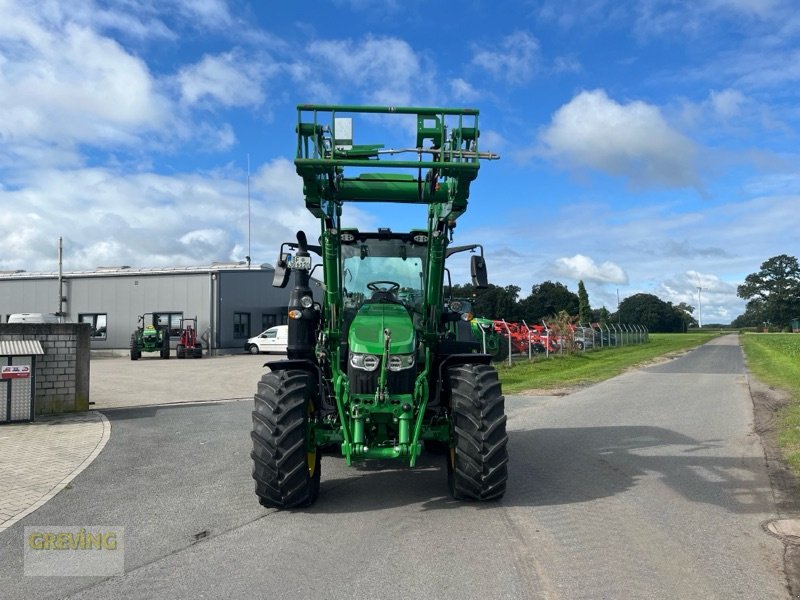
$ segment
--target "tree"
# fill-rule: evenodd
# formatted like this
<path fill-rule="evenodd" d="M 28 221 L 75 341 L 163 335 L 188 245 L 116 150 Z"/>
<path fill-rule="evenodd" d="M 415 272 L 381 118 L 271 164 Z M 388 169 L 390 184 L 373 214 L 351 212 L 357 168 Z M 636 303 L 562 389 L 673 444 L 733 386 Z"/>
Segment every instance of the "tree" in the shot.
<path fill-rule="evenodd" d="M 736 328 L 745 327 L 763 327 L 768 320 L 765 313 L 764 301 L 758 298 L 748 301 L 745 312 L 737 317 L 732 321 L 731 326 Z"/>
<path fill-rule="evenodd" d="M 748 274 L 744 283 L 737 288 L 737 295 L 746 300 L 760 300 L 763 320 L 783 328 L 788 327 L 792 318 L 800 315 L 800 268 L 797 258 L 785 254 L 773 257 L 762 263 L 759 272 Z"/>
<path fill-rule="evenodd" d="M 579 323 L 589 323 L 591 319 L 591 308 L 589 302 L 589 297 L 582 280 L 580 280 L 578 284 L 578 288 L 579 308 L 578 313 L 579 319 Z"/>
<path fill-rule="evenodd" d="M 619 304 L 618 317 L 622 323 L 643 325 L 651 332 L 679 332 L 684 331 L 684 322 L 678 310 L 671 303 L 663 301 L 656 296 L 651 294 L 639 293 L 625 299 Z"/>
<path fill-rule="evenodd" d="M 591 316 L 592 322 L 596 322 L 604 325 L 608 324 L 611 320 L 611 316 L 607 308 L 604 306 L 599 309 L 592 309 Z"/>
<path fill-rule="evenodd" d="M 518 286 L 510 285 L 502 287 L 490 283 L 487 289 L 478 289 L 470 284 L 464 285 L 454 285 L 452 289 L 452 297 L 471 299 L 473 306 L 473 311 L 475 315 L 493 319 L 516 320 L 519 316 L 518 304 L 517 300 L 520 289 Z"/>
<path fill-rule="evenodd" d="M 694 318 L 692 314 L 694 310 L 694 307 L 683 302 L 673 307 L 673 309 L 678 317 L 681 321 L 682 325 L 681 331 L 686 332 L 689 327 L 697 326 L 698 322 Z"/>
<path fill-rule="evenodd" d="M 555 315 L 562 311 L 574 315 L 578 313 L 579 305 L 579 297 L 574 293 L 569 291 L 565 285 L 559 282 L 546 281 L 532 286 L 531 294 L 520 302 L 522 317 L 529 323 L 535 323 L 541 320 Z"/>

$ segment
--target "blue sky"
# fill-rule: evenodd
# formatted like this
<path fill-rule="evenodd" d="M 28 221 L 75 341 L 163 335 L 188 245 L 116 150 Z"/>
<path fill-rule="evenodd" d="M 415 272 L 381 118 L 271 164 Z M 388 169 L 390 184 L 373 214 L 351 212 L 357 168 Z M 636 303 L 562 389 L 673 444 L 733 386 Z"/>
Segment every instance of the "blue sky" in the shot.
<path fill-rule="evenodd" d="M 242 260 L 248 254 L 247 171 L 250 162 L 251 252 L 254 263 L 273 262 L 280 244 L 299 228 L 315 233 L 318 227 L 303 208 L 301 183 L 292 166 L 297 103 L 323 103 L 476 107 L 481 110 L 481 149 L 500 153 L 502 160 L 484 164 L 472 190 L 469 210 L 459 221 L 456 243 L 484 243 L 491 281 L 520 286 L 524 297 L 535 282 L 561 281 L 574 291 L 583 278 L 593 306 L 615 309 L 617 300 L 642 291 L 695 306 L 702 286 L 702 322 L 728 322 L 744 310 L 735 287 L 771 255 L 800 253 L 800 173 L 797 147 L 800 122 L 800 16 L 794 0 L 589 0 L 464 2 L 335 0 L 299 3 L 207 0 L 26 2 L 0 0 L 0 270 L 55 271 L 57 240 L 64 236 L 66 270 L 79 270 L 111 265 L 166 266 Z M 424 224 L 423 214 L 363 204 L 346 214 L 355 226 L 407 228 Z M 403 128 L 375 122 L 355 131 L 357 142 L 408 146 L 412 139 Z M 454 279 L 466 281 L 465 273 L 455 268 Z"/>

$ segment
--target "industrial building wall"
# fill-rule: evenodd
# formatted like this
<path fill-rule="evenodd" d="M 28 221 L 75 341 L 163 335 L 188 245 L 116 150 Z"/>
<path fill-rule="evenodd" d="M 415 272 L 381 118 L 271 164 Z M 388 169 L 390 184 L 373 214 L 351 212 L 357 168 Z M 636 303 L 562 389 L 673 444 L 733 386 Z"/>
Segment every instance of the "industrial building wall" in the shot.
<path fill-rule="evenodd" d="M 211 320 L 211 274 L 207 272 L 192 273 L 150 274 L 134 274 L 122 276 L 65 276 L 63 294 L 66 299 L 63 305 L 65 322 L 78 323 L 82 315 L 104 315 L 106 331 L 97 333 L 90 338 L 92 350 L 129 348 L 131 334 L 137 326 L 138 316 L 146 312 L 182 312 L 184 317 L 198 317 L 198 330 L 207 349 Z M 58 279 L 53 278 L 24 278 L 0 281 L 0 313 L 6 322 L 9 314 L 25 312 L 54 313 L 58 310 Z"/>
<path fill-rule="evenodd" d="M 58 311 L 58 282 L 57 277 L 50 278 L 12 279 L 0 281 L 0 315 L 2 322 L 6 322 L 10 314 L 26 312 L 54 313 Z"/>
<path fill-rule="evenodd" d="M 129 348 L 131 333 L 136 329 L 138 316 L 146 312 L 167 313 L 183 313 L 184 317 L 198 317 L 198 329 L 204 349 L 215 348 L 230 350 L 243 349 L 247 339 L 274 325 L 286 323 L 288 299 L 292 283 L 286 288 L 273 288 L 272 283 L 274 273 L 272 269 L 261 268 L 249 270 L 216 270 L 187 272 L 111 274 L 65 274 L 63 290 L 65 321 L 75 323 L 95 317 L 91 346 L 92 350 L 124 350 Z M 9 314 L 24 312 L 55 313 L 58 309 L 58 281 L 56 275 L 39 277 L 0 278 L 0 315 L 5 323 Z M 321 301 L 321 289 L 312 280 L 312 289 L 316 300 Z M 172 347 L 178 342 L 174 336 Z"/>
<path fill-rule="evenodd" d="M 157 274 L 122 276 L 71 278 L 66 280 L 65 294 L 68 298 L 67 308 L 69 321 L 78 322 L 79 314 L 105 314 L 107 325 L 106 339 L 92 337 L 92 349 L 117 349 L 129 347 L 131 334 L 137 326 L 139 315 L 149 312 L 168 313 L 183 313 L 184 317 L 198 317 L 198 329 L 206 348 L 210 324 L 210 273 Z"/>
<path fill-rule="evenodd" d="M 221 272 L 219 282 L 219 346 L 225 348 L 243 347 L 247 339 L 257 335 L 270 326 L 286 323 L 289 291 L 288 287 L 284 289 L 272 287 L 273 270 L 259 271 L 254 270 L 243 272 Z"/>

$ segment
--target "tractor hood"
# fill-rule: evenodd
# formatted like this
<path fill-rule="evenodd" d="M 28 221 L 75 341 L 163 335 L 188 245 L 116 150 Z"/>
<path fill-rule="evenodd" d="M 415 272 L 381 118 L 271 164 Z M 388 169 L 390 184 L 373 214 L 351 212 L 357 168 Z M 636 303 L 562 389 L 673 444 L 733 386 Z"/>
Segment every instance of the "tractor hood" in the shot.
<path fill-rule="evenodd" d="M 351 352 L 379 355 L 383 353 L 384 339 L 383 335 L 384 329 L 390 329 L 391 335 L 390 354 L 409 354 L 414 352 L 414 344 L 415 340 L 413 324 L 410 315 L 403 305 L 392 303 L 369 303 L 361 307 L 350 325 L 348 337 L 349 348 Z"/>

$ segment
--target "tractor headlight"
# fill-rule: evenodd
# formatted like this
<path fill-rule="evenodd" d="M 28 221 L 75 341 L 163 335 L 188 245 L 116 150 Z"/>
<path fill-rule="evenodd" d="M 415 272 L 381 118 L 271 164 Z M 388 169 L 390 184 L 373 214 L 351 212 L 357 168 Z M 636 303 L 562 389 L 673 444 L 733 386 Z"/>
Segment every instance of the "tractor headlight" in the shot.
<path fill-rule="evenodd" d="M 350 364 L 355 368 L 370 372 L 374 371 L 379 367 L 380 359 L 378 356 L 369 354 L 352 353 L 350 356 Z"/>
<path fill-rule="evenodd" d="M 463 308 L 463 303 L 459 300 L 451 300 L 449 303 L 449 308 L 453 311 L 457 312 L 461 312 Z"/>
<path fill-rule="evenodd" d="M 402 354 L 390 356 L 389 360 L 388 369 L 395 372 L 414 366 L 415 360 L 413 352 L 412 354 Z"/>
<path fill-rule="evenodd" d="M 311 308 L 313 305 L 313 297 L 311 296 L 305 295 L 307 296 L 302 296 L 300 300 L 300 303 L 303 308 Z"/>

